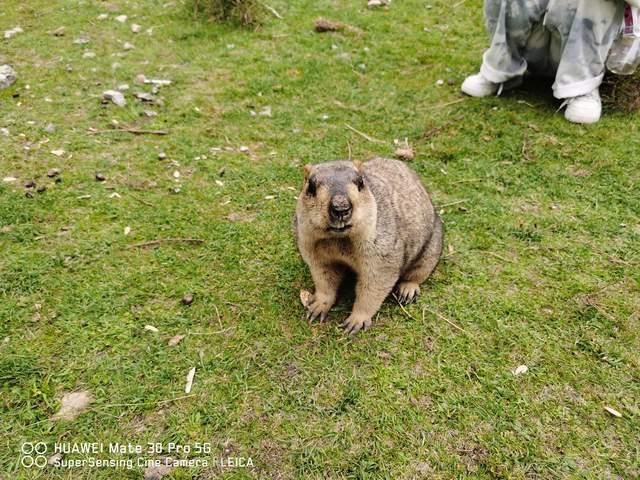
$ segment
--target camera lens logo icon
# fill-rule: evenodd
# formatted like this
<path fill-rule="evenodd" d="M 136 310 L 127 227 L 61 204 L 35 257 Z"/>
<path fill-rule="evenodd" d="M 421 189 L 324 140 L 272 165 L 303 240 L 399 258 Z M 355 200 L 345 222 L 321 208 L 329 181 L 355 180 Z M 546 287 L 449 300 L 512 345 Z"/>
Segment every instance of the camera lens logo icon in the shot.
<path fill-rule="evenodd" d="M 43 442 L 24 442 L 21 446 L 21 450 L 22 456 L 21 461 L 21 465 L 26 468 L 33 468 L 31 467 L 44 468 L 47 463 L 46 451 L 47 453 L 47 445 Z"/>

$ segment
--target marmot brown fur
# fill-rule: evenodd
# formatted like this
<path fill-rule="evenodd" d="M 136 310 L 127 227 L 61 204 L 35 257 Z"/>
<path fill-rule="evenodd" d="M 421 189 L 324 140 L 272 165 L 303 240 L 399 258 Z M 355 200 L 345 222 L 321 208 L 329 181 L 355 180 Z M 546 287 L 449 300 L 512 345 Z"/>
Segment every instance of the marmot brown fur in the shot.
<path fill-rule="evenodd" d="M 336 299 L 336 294 L 346 270 L 351 269 L 356 275 L 356 299 L 351 314 L 342 325 L 349 335 L 368 328 L 381 305 L 394 288 L 400 301 L 409 303 L 420 291 L 419 285 L 429 277 L 439 261 L 443 243 L 443 226 L 426 191 L 417 175 L 402 162 L 390 159 L 376 158 L 361 165 L 345 160 L 305 166 L 304 187 L 298 198 L 294 225 L 298 248 L 304 260 L 309 266 L 316 290 L 307 303 L 307 318 L 325 320 Z"/>

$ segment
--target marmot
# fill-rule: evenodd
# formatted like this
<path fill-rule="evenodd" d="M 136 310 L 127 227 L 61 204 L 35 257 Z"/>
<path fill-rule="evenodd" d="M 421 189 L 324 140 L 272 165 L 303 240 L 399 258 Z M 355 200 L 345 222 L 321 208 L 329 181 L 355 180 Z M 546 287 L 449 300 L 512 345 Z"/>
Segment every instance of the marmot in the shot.
<path fill-rule="evenodd" d="M 306 304 L 307 318 L 325 320 L 336 299 L 336 294 L 347 268 L 356 274 L 356 299 L 351 314 L 342 325 L 347 333 L 352 334 L 371 326 L 372 319 L 385 299 L 394 289 L 399 300 L 404 303 L 412 301 L 420 291 L 419 285 L 428 278 L 438 264 L 443 244 L 443 225 L 419 177 L 401 161 L 377 158 L 362 164 L 345 161 L 337 161 L 305 166 L 304 185 L 297 202 L 294 227 L 298 249 L 310 269 L 316 290 Z"/>

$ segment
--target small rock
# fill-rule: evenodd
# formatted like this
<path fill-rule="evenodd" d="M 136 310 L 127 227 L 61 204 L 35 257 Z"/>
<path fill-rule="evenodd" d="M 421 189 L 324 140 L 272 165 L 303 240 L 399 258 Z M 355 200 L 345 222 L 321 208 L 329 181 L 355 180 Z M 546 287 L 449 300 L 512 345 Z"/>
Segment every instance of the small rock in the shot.
<path fill-rule="evenodd" d="M 375 8 L 384 6 L 388 6 L 390 4 L 390 0 L 369 0 L 367 4 L 368 8 Z"/>
<path fill-rule="evenodd" d="M 192 304 L 194 300 L 194 298 L 193 294 L 189 293 L 188 293 L 184 295 L 181 301 L 183 305 L 184 305 L 188 306 Z"/>
<path fill-rule="evenodd" d="M 125 23 L 126 22 L 128 18 L 127 15 L 120 15 L 115 17 L 115 20 L 121 23 Z"/>
<path fill-rule="evenodd" d="M 60 157 L 64 155 L 66 153 L 64 149 L 55 149 L 57 150 L 52 150 L 50 153 L 58 157 Z"/>
<path fill-rule="evenodd" d="M 57 168 L 51 168 L 53 169 L 48 170 L 47 175 L 49 178 L 53 178 L 56 177 L 60 174 L 60 170 Z"/>
<path fill-rule="evenodd" d="M 103 93 L 103 101 L 110 101 L 116 105 L 123 108 L 126 104 L 126 100 L 123 94 L 116 90 L 108 90 Z"/>
<path fill-rule="evenodd" d="M 73 40 L 73 44 L 78 45 L 82 45 L 87 44 L 91 41 L 88 38 L 84 37 L 78 37 Z"/>
<path fill-rule="evenodd" d="M 95 176 L 95 180 L 101 182 L 102 182 L 106 181 L 106 177 L 104 174 L 100 173 L 96 173 Z"/>
<path fill-rule="evenodd" d="M 84 58 L 95 58 L 96 56 L 95 52 L 89 51 L 85 51 L 82 56 Z"/>
<path fill-rule="evenodd" d="M 168 157 L 167 156 L 165 152 L 162 152 L 158 153 L 158 159 L 160 160 L 164 160 Z"/>
<path fill-rule="evenodd" d="M 51 134 L 55 132 L 56 128 L 54 124 L 53 123 L 49 123 L 44 127 L 44 131 Z"/>
<path fill-rule="evenodd" d="M 34 188 L 36 185 L 35 181 L 33 180 L 28 180 L 24 185 L 25 188 Z"/>
<path fill-rule="evenodd" d="M 120 84 L 119 86 L 118 84 L 117 90 L 123 92 L 121 91 L 126 91 L 130 88 L 128 84 Z"/>
<path fill-rule="evenodd" d="M 139 33 L 141 30 L 141 26 L 135 23 L 131 25 L 131 31 L 134 33 Z"/>
<path fill-rule="evenodd" d="M 31 191 L 27 191 L 26 193 L 25 191 L 25 197 L 28 198 L 33 198 L 34 195 L 33 194 Z"/>
<path fill-rule="evenodd" d="M 249 147 L 243 145 L 239 147 L 239 151 L 242 153 L 248 153 L 249 151 Z"/>
<path fill-rule="evenodd" d="M 129 226 L 127 226 L 125 227 L 123 232 L 125 236 L 128 236 L 129 235 L 131 231 L 131 227 Z"/>
<path fill-rule="evenodd" d="M 42 185 L 38 187 L 36 191 L 38 192 L 36 193 L 42 193 L 46 192 L 47 188 L 46 186 Z"/>
<path fill-rule="evenodd" d="M 156 99 L 153 95 L 145 92 L 138 92 L 133 95 L 137 98 L 137 99 L 142 101 L 151 103 L 155 101 Z"/>
<path fill-rule="evenodd" d="M 437 87 L 438 86 L 440 86 L 444 85 L 444 80 L 440 79 L 439 78 L 436 82 Z"/>
<path fill-rule="evenodd" d="M 10 131 L 6 128 L 2 127 L 4 128 L 0 128 L 0 135 L 8 137 L 10 135 Z"/>
<path fill-rule="evenodd" d="M 104 20 L 108 19 L 109 15 L 107 13 L 103 13 L 99 15 L 98 15 L 97 19 L 100 20 Z"/>
<path fill-rule="evenodd" d="M 16 177 L 8 176 L 3 178 L 3 182 L 8 183 L 12 183 L 16 181 L 17 179 Z"/>
<path fill-rule="evenodd" d="M 134 45 L 128 42 L 125 42 L 123 45 L 123 49 L 128 51 L 134 49 L 135 47 Z"/>
<path fill-rule="evenodd" d="M 53 454 L 47 461 L 47 465 L 51 466 L 55 466 L 59 463 L 63 456 L 62 455 L 59 451 L 58 453 Z"/>
<path fill-rule="evenodd" d="M 19 33 L 23 33 L 24 32 L 22 28 L 19 26 L 17 26 L 13 28 L 4 32 L 4 39 L 9 39 Z"/>
<path fill-rule="evenodd" d="M 146 76 L 143 74 L 138 74 L 135 78 L 134 82 L 137 84 L 142 84 L 146 83 Z"/>
<path fill-rule="evenodd" d="M 65 35 L 65 28 L 66 27 L 62 26 L 54 30 L 52 33 L 55 36 L 60 37 Z"/>
<path fill-rule="evenodd" d="M 9 65 L 0 65 L 0 89 L 6 88 L 12 85 L 17 79 L 17 75 L 14 69 Z"/>
<path fill-rule="evenodd" d="M 155 326 L 151 325 L 145 325 L 144 330 L 149 331 L 154 333 L 158 333 L 160 331 Z"/>
<path fill-rule="evenodd" d="M 157 116 L 157 112 L 150 110 L 146 110 L 142 113 L 146 116 L 149 117 L 153 117 Z"/>

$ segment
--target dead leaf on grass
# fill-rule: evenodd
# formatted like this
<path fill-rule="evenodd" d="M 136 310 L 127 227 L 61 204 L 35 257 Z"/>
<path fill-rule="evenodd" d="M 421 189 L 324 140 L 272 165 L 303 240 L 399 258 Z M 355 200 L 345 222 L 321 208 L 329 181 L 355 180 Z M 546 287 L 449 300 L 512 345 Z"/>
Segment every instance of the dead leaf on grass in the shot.
<path fill-rule="evenodd" d="M 354 26 L 331 20 L 321 17 L 316 19 L 314 23 L 314 27 L 316 32 L 320 33 L 331 32 L 335 32 L 346 31 L 360 35 L 364 33 L 362 30 Z"/>
<path fill-rule="evenodd" d="M 79 416 L 93 401 L 94 399 L 91 393 L 87 391 L 80 391 L 76 392 L 67 393 L 62 397 L 60 410 L 52 417 L 52 420 L 73 420 Z"/>
<path fill-rule="evenodd" d="M 196 371 L 196 367 L 194 367 L 189 370 L 186 379 L 185 393 L 188 394 L 191 392 L 192 387 Z"/>
<path fill-rule="evenodd" d="M 232 222 L 242 223 L 246 223 L 254 221 L 256 217 L 256 213 L 244 212 L 233 212 L 229 214 L 224 218 Z"/>
<path fill-rule="evenodd" d="M 400 160 L 407 161 L 412 161 L 415 157 L 414 150 L 409 144 L 398 147 L 395 151 L 395 156 Z"/>
<path fill-rule="evenodd" d="M 618 418 L 622 418 L 623 414 L 609 406 L 604 406 L 605 411 L 606 411 L 613 416 L 617 417 Z"/>
<path fill-rule="evenodd" d="M 304 307 L 307 307 L 311 301 L 313 296 L 308 290 L 301 290 L 300 293 L 300 298 L 301 302 Z"/>
<path fill-rule="evenodd" d="M 144 480 L 161 480 L 164 476 L 168 475 L 172 472 L 173 468 L 170 464 L 173 460 L 167 457 L 160 465 L 151 465 L 147 467 L 144 471 Z"/>
<path fill-rule="evenodd" d="M 173 347 L 177 346 L 185 337 L 185 335 L 182 335 L 178 334 L 169 339 L 168 344 L 168 346 Z"/>
<path fill-rule="evenodd" d="M 528 372 L 528 368 L 527 365 L 520 365 L 513 370 L 513 374 L 514 376 L 518 376 L 524 374 Z"/>

